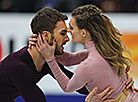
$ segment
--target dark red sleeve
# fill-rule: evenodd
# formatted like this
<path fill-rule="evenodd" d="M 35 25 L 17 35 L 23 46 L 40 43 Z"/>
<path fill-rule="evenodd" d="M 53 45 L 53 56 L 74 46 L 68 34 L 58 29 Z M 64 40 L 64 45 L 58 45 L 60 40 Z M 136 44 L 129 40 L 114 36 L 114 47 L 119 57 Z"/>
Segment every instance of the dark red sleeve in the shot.
<path fill-rule="evenodd" d="M 15 86 L 19 91 L 19 92 L 26 102 L 46 102 L 45 96 L 44 95 L 42 91 L 36 84 L 33 79 L 36 77 L 33 73 L 31 69 L 27 68 L 25 65 L 20 63 L 21 64 L 17 64 L 13 66 L 7 70 L 8 76 L 10 80 Z"/>

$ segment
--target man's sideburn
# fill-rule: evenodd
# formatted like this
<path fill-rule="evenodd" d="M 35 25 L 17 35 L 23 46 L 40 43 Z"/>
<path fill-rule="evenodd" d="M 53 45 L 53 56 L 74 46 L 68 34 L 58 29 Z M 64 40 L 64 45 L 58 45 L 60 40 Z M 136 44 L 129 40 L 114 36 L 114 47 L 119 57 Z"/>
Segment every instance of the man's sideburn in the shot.
<path fill-rule="evenodd" d="M 56 45 L 55 51 L 54 55 L 59 55 L 63 54 L 63 50 L 58 49 L 61 47 L 57 44 Z M 49 45 L 52 46 L 53 44 L 54 37 L 52 35 L 51 37 L 51 41 L 50 39 Z"/>

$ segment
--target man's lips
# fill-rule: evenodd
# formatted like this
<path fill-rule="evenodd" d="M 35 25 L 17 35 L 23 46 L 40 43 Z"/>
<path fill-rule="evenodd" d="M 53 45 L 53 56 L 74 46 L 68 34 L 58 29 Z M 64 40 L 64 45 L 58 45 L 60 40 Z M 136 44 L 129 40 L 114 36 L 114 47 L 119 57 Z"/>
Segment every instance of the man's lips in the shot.
<path fill-rule="evenodd" d="M 66 42 L 64 42 L 63 41 L 62 46 L 66 44 Z"/>
<path fill-rule="evenodd" d="M 61 46 L 62 49 L 64 49 L 63 45 L 67 44 L 65 43 L 67 42 L 63 42 Z"/>

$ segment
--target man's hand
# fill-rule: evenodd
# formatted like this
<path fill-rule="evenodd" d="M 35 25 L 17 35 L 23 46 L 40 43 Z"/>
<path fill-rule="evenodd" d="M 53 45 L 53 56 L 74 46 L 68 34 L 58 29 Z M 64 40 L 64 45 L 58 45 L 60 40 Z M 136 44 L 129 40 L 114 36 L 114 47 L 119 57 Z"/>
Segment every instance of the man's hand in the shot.
<path fill-rule="evenodd" d="M 96 94 L 95 96 L 96 91 L 97 93 L 97 88 L 94 88 L 88 95 L 85 100 L 85 102 L 116 102 L 115 99 L 107 99 L 107 98 L 114 90 L 109 87 L 107 87 L 104 91 L 99 94 Z"/>
<path fill-rule="evenodd" d="M 133 78 L 127 74 L 127 75 L 126 88 L 126 89 L 130 89 L 134 90 L 134 84 L 133 86 L 134 83 Z"/>

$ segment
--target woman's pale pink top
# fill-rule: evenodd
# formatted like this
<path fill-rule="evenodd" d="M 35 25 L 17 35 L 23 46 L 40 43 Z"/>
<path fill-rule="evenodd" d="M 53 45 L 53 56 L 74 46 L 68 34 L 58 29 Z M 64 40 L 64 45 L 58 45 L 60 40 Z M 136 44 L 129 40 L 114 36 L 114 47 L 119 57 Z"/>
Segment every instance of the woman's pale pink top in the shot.
<path fill-rule="evenodd" d="M 108 63 L 99 53 L 96 49 L 96 48 L 93 42 L 91 41 L 85 45 L 87 51 L 81 52 L 74 54 L 72 54 L 65 52 L 63 55 L 46 60 L 58 82 L 60 86 L 64 91 L 65 92 L 70 93 L 78 89 L 79 89 L 85 85 L 90 93 L 90 90 L 91 92 L 93 88 L 96 87 L 98 88 L 98 92 L 96 93 L 100 93 L 101 92 L 110 85 L 115 91 L 108 97 L 110 98 L 114 98 L 122 92 L 122 91 L 125 87 L 126 86 L 125 83 L 127 79 L 126 77 L 119 77 L 113 70 L 113 69 Z M 72 65 L 79 64 L 75 70 L 74 73 L 73 77 L 70 79 L 62 72 L 57 64 L 56 60 L 60 63 L 64 65 L 70 66 Z"/>

